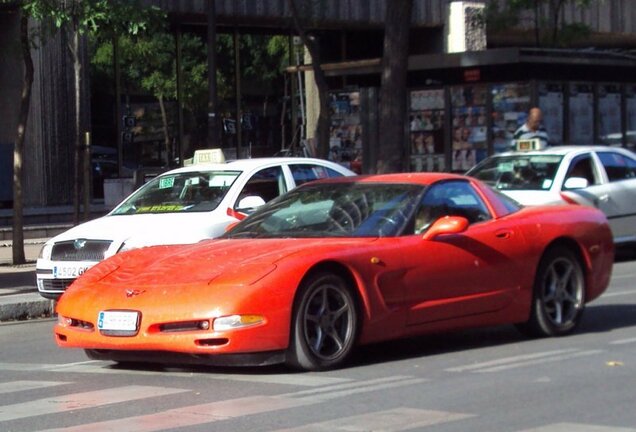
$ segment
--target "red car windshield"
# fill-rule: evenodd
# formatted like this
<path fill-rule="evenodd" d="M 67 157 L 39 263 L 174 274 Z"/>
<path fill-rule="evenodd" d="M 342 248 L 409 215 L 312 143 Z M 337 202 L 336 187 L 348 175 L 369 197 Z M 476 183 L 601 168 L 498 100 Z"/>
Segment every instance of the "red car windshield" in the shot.
<path fill-rule="evenodd" d="M 226 238 L 351 237 L 387 237 L 399 235 L 411 219 L 419 199 L 424 190 L 424 186 L 411 184 L 327 183 L 323 184 L 310 184 L 298 188 L 265 205 L 226 234 Z"/>

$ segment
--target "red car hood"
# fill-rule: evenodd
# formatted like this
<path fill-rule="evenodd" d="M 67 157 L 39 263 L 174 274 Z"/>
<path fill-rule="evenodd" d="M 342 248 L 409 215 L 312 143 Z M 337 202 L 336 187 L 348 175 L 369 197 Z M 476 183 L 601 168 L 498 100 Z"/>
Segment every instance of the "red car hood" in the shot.
<path fill-rule="evenodd" d="M 334 251 L 359 247 L 373 242 L 375 238 L 366 238 L 328 239 L 319 239 L 216 239 L 203 241 L 193 245 L 148 247 L 117 255 L 100 263 L 79 279 L 77 285 L 91 284 L 97 282 L 105 284 L 119 284 L 131 286 L 154 286 L 198 284 L 213 281 L 220 283 L 227 281 L 243 284 L 251 284 L 275 269 L 277 262 L 292 255 L 305 254 L 315 254 L 318 249 L 322 255 Z"/>

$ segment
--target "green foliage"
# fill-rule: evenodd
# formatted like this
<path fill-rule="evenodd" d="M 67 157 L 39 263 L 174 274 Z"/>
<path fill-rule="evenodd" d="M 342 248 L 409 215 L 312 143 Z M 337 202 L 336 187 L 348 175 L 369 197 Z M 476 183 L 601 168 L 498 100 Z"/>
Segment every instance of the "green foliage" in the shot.
<path fill-rule="evenodd" d="M 32 18 L 41 22 L 50 21 L 58 28 L 70 25 L 81 33 L 119 34 L 123 33 L 136 34 L 152 28 L 164 15 L 157 7 L 144 7 L 140 0 L 23 0 L 21 4 L 22 10 Z"/>
<path fill-rule="evenodd" d="M 174 35 L 164 32 L 135 36 L 129 35 L 119 37 L 119 52 L 123 82 L 128 93 L 148 92 L 157 98 L 176 99 L 176 60 Z M 286 36 L 270 36 L 242 35 L 238 38 L 240 43 L 241 71 L 242 79 L 254 88 L 271 89 L 283 70 L 288 64 L 288 42 Z M 181 39 L 183 82 L 183 102 L 186 109 L 194 113 L 205 109 L 207 102 L 207 48 L 204 41 L 195 34 L 183 33 Z M 217 37 L 217 62 L 219 66 L 217 73 L 217 88 L 219 99 L 229 100 L 233 97 L 234 75 L 233 35 L 222 34 Z M 113 80 L 113 50 L 112 41 L 95 36 L 90 39 L 94 48 L 91 62 L 94 79 L 106 78 Z"/>

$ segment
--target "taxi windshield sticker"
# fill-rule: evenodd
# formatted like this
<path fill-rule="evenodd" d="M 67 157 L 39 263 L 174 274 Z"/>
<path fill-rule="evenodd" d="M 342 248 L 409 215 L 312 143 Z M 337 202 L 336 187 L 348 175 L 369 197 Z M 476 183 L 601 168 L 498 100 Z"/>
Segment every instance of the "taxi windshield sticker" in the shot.
<path fill-rule="evenodd" d="M 174 185 L 175 177 L 173 176 L 169 176 L 171 177 L 165 177 L 160 179 L 159 182 L 159 189 L 163 189 L 172 188 Z"/>
<path fill-rule="evenodd" d="M 514 163 L 510 162 L 503 162 L 505 163 L 500 163 L 498 166 L 498 170 L 501 172 L 510 172 L 514 171 Z"/>
<path fill-rule="evenodd" d="M 138 207 L 135 213 L 159 213 L 178 212 L 183 210 L 185 206 L 178 204 L 170 204 L 168 205 L 164 204 L 162 205 L 157 205 Z"/>

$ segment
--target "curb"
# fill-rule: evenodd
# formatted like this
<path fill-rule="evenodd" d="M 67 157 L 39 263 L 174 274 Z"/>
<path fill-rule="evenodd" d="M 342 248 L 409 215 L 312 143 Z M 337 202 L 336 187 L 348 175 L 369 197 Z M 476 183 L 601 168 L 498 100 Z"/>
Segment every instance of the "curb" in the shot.
<path fill-rule="evenodd" d="M 5 300 L 0 298 L 0 322 L 13 321 L 19 321 L 49 317 L 53 316 L 54 310 L 54 301 L 42 298 L 38 293 L 26 293 L 8 296 Z"/>

